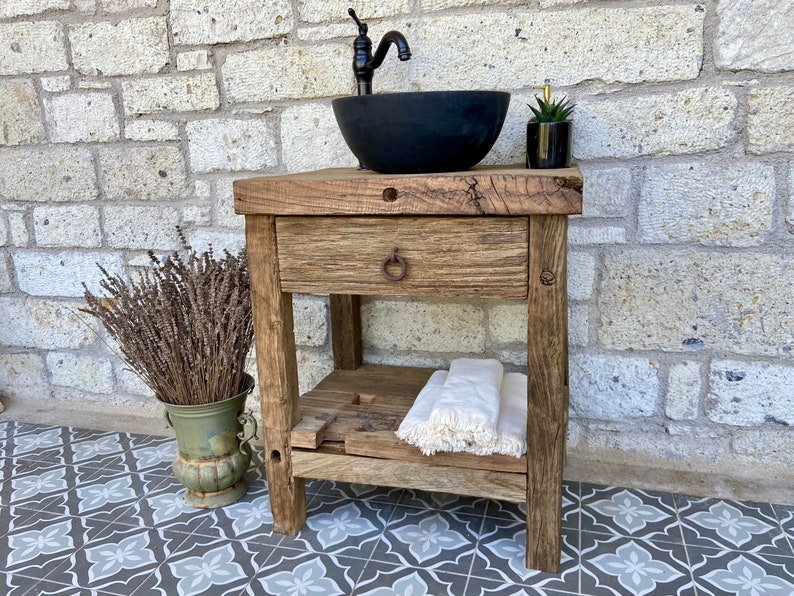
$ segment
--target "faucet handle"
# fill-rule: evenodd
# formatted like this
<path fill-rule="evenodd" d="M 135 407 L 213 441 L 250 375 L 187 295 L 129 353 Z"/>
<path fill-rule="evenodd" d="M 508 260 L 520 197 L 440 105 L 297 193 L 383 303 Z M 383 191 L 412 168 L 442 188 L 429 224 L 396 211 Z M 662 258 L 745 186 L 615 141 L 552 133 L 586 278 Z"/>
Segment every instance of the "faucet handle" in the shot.
<path fill-rule="evenodd" d="M 353 8 L 352 7 L 348 9 L 348 13 L 354 20 L 358 26 L 360 36 L 361 35 L 366 35 L 368 31 L 368 24 L 361 22 Z"/>

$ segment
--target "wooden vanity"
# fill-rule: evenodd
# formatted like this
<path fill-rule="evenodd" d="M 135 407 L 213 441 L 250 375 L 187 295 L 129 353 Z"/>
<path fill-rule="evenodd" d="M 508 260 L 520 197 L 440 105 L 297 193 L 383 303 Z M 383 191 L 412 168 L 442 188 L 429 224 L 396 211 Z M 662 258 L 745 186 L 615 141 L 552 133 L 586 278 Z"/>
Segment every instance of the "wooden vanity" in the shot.
<path fill-rule="evenodd" d="M 234 182 L 235 212 L 245 214 L 265 448 L 265 461 L 275 532 L 295 535 L 306 520 L 305 477 L 472 495 L 527 503 L 527 567 L 552 572 L 559 571 L 561 540 L 561 493 L 568 411 L 567 256 L 567 215 L 581 213 L 583 180 L 579 169 L 529 170 L 521 166 L 475 168 L 466 172 L 414 175 L 385 175 L 351 169 L 334 169 L 298 174 L 247 179 Z M 528 306 L 527 364 L 528 388 L 527 456 L 521 458 L 444 453 L 428 457 L 395 437 L 393 433 L 433 370 L 362 364 L 359 300 L 360 295 L 454 297 L 525 300 Z M 291 293 L 329 294 L 334 371 L 313 389 L 299 398 Z"/>

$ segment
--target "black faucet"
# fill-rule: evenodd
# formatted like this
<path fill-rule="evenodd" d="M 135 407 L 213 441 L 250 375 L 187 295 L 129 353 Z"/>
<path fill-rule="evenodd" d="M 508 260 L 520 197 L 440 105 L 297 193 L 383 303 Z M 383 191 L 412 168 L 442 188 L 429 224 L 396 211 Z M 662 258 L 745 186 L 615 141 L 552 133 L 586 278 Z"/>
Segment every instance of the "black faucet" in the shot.
<path fill-rule="evenodd" d="M 372 81 L 374 72 L 382 63 L 392 42 L 397 48 L 399 60 L 404 61 L 411 59 L 411 52 L 405 37 L 400 32 L 392 30 L 386 33 L 380 42 L 373 57 L 372 50 L 372 42 L 367 35 L 368 28 L 367 24 L 360 21 L 353 8 L 349 8 L 348 12 L 358 25 L 359 33 L 353 44 L 355 52 L 353 63 L 353 68 L 356 80 L 358 96 L 372 94 Z"/>

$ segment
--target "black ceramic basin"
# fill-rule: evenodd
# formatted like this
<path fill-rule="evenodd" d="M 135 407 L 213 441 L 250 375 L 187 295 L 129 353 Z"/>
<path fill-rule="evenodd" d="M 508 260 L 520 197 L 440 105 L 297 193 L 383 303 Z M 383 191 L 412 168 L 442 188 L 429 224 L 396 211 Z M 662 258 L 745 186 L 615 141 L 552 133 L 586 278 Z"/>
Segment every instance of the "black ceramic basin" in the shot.
<path fill-rule="evenodd" d="M 332 101 L 333 110 L 346 143 L 363 166 L 380 173 L 393 174 L 406 174 L 457 171 L 469 169 L 481 161 L 493 146 L 502 128 L 510 100 L 510 93 L 493 91 L 437 91 L 364 95 L 339 98 Z"/>

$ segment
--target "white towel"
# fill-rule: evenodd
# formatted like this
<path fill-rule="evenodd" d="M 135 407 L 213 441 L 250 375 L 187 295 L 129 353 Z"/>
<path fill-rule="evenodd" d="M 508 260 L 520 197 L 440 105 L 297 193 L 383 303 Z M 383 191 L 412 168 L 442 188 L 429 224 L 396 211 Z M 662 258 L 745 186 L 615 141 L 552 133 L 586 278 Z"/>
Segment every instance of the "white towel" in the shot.
<path fill-rule="evenodd" d="M 425 455 L 430 455 L 444 448 L 440 435 L 434 433 L 428 429 L 428 419 L 431 411 L 440 396 L 441 390 L 448 375 L 446 370 L 438 370 L 433 373 L 419 394 L 396 432 L 397 437 L 411 444 L 419 447 Z"/>
<path fill-rule="evenodd" d="M 497 429 L 498 438 L 494 453 L 521 457 L 526 451 L 527 396 L 527 376 L 521 373 L 506 373 L 503 377 L 500 392 L 500 408 Z"/>
<path fill-rule="evenodd" d="M 473 453 L 491 453 L 497 442 L 497 424 L 499 415 L 500 393 L 503 371 L 501 363 L 494 359 L 481 359 L 461 358 L 453 361 L 439 396 L 430 413 L 429 424 L 431 431 L 440 434 L 447 451 L 469 451 Z"/>

